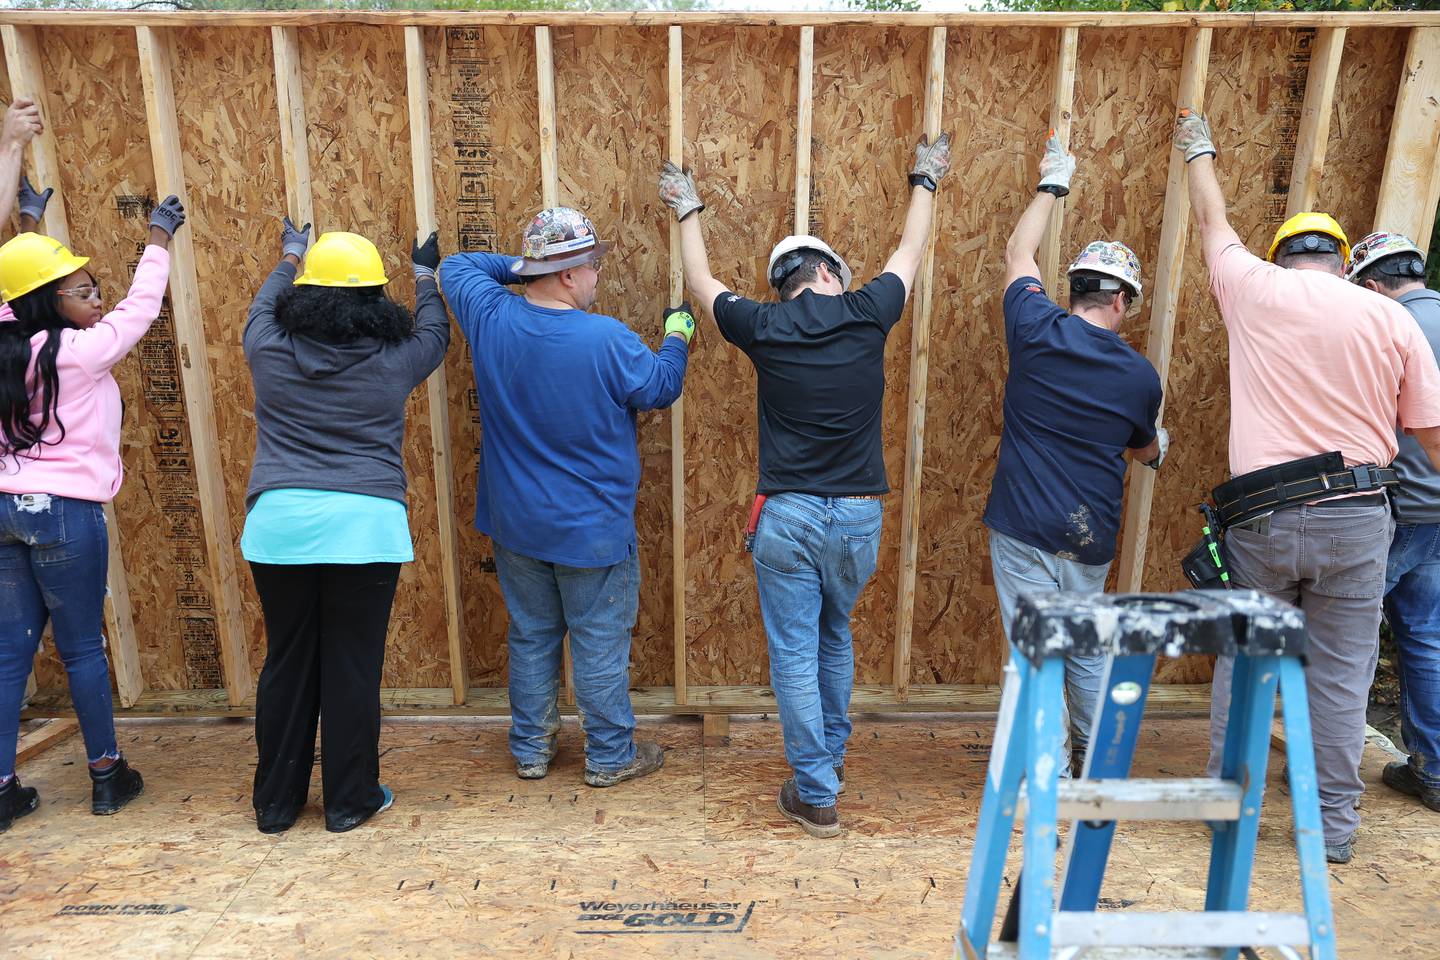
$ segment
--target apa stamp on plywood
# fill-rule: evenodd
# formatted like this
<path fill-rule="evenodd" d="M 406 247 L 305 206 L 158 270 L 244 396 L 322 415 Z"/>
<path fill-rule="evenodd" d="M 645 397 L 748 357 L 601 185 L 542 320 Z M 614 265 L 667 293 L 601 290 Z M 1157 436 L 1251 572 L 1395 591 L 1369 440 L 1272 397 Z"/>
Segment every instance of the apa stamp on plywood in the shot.
<path fill-rule="evenodd" d="M 167 916 L 188 910 L 187 904 L 137 904 L 123 903 L 121 904 L 69 904 L 62 906 L 54 916 Z"/>
<path fill-rule="evenodd" d="M 580 901 L 577 922 L 583 924 L 573 932 L 584 934 L 735 934 L 743 932 L 754 912 L 757 901 L 731 902 L 652 901 L 644 902 Z"/>

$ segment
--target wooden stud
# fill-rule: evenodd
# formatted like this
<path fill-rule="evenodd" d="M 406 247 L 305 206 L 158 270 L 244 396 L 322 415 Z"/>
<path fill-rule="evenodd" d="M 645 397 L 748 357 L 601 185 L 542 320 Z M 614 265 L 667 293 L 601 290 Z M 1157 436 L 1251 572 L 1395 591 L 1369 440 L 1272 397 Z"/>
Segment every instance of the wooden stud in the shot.
<path fill-rule="evenodd" d="M 294 223 L 300 227 L 307 223 L 315 223 L 311 184 L 311 172 L 307 139 L 307 126 L 299 42 L 296 28 L 276 26 L 271 29 L 281 136 L 281 156 L 286 188 L 288 212 Z M 311 236 L 318 235 L 318 228 Z"/>
<path fill-rule="evenodd" d="M 1178 312 L 1190 210 L 1185 160 L 1180 152 L 1171 149 L 1153 293 L 1147 356 L 1159 374 L 1162 387 L 1167 385 L 1175 325 Z M 1129 468 L 1118 572 L 1118 590 L 1125 593 L 1141 590 L 1156 472 L 1133 462 Z M 1176 105 L 1201 110 L 1209 63 L 1212 33 L 1211 28 L 1197 27 L 1187 32 Z M 1163 423 L 1163 398 L 1159 419 Z"/>
<path fill-rule="evenodd" d="M 1064 146 L 1069 149 L 1071 140 L 1074 91 L 1078 57 L 1078 27 L 1060 28 L 1055 72 L 1053 82 L 1053 101 L 1049 125 Z M 1048 290 L 1060 290 L 1059 282 L 1062 238 L 1066 201 L 1062 197 L 1055 204 L 1040 245 L 1038 263 L 1042 282 Z"/>
<path fill-rule="evenodd" d="M 192 227 L 179 229 L 171 242 L 170 298 L 190 430 L 209 571 L 215 585 L 216 625 L 228 694 L 232 704 L 242 703 L 254 689 L 241 610 L 241 598 L 224 483 L 224 469 L 218 441 L 213 392 L 196 272 Z M 149 136 L 157 194 L 177 194 L 184 202 L 187 194 L 172 78 L 172 37 L 166 28 L 136 27 Z"/>
<path fill-rule="evenodd" d="M 704 747 L 719 747 L 728 746 L 730 741 L 730 714 L 702 714 L 702 739 Z"/>
<path fill-rule="evenodd" d="M 1301 212 L 1313 209 L 1327 149 L 1336 86 L 1343 53 L 1346 31 L 1344 27 L 1320 29 L 1316 34 L 1313 42 L 1286 210 L 1287 218 Z"/>
<path fill-rule="evenodd" d="M 68 718 L 58 718 L 44 721 L 35 729 L 24 734 L 17 740 L 16 765 L 33 758 L 50 747 L 56 745 L 79 731 L 78 721 Z"/>
<path fill-rule="evenodd" d="M 1 26 L 12 97 L 33 99 L 40 109 L 44 131 L 32 140 L 31 156 L 36 187 L 55 189 L 47 207 L 41 231 L 67 246 L 71 245 L 54 129 L 51 123 L 42 63 L 33 27 Z M 120 528 L 112 502 L 102 505 L 108 534 L 107 596 L 104 607 L 110 660 L 114 667 L 120 702 L 125 706 L 132 706 L 143 693 L 144 687 L 128 583 L 121 547 Z"/>
<path fill-rule="evenodd" d="M 936 217 L 932 215 L 930 235 L 916 280 L 912 324 L 912 337 L 906 436 L 907 440 L 902 499 L 900 562 L 896 619 L 896 638 L 892 676 L 893 695 L 896 701 L 906 701 L 910 691 L 909 681 L 920 526 L 920 491 L 923 468 L 923 446 L 928 383 L 929 337 L 933 303 Z M 924 133 L 932 139 L 941 134 L 947 30 L 943 26 L 931 29 L 924 112 Z"/>
<path fill-rule="evenodd" d="M 1422 242 L 1430 236 L 1436 213 L 1433 184 L 1437 151 L 1440 152 L 1440 27 L 1416 27 L 1411 31 L 1406 53 L 1406 60 L 1396 98 L 1390 136 L 1378 200 L 1374 229 L 1395 231 Z"/>
<path fill-rule="evenodd" d="M 687 669 L 686 610 L 685 598 L 687 581 L 685 505 L 685 458 L 684 399 L 682 395 L 670 408 L 672 492 L 671 502 L 673 579 L 672 592 L 674 659 L 674 698 L 677 705 L 687 703 Z M 682 27 L 670 26 L 668 38 L 668 94 L 669 100 L 668 159 L 678 165 L 684 165 Z M 679 233 L 673 217 L 666 217 L 669 223 L 670 271 L 669 293 L 671 303 L 678 304 L 684 299 L 684 276 Z"/>
<path fill-rule="evenodd" d="M 446 373 L 443 362 L 426 380 L 432 447 L 450 669 L 455 704 L 463 704 L 469 687 L 460 581 L 459 550 L 453 487 L 451 440 Z M 405 27 L 405 40 L 410 138 L 418 240 L 422 240 L 437 228 L 426 61 L 422 28 Z"/>
<path fill-rule="evenodd" d="M 537 26 L 535 31 L 538 95 L 542 203 L 546 208 L 559 205 L 557 116 L 555 92 L 552 37 L 548 26 Z M 563 641 L 562 659 L 564 683 L 563 701 L 572 706 L 575 702 L 572 653 L 568 631 Z"/>
<path fill-rule="evenodd" d="M 799 42 L 796 127 L 795 220 L 794 233 L 800 235 L 810 234 L 811 167 L 812 157 L 813 122 L 814 26 L 802 26 L 800 30 Z"/>

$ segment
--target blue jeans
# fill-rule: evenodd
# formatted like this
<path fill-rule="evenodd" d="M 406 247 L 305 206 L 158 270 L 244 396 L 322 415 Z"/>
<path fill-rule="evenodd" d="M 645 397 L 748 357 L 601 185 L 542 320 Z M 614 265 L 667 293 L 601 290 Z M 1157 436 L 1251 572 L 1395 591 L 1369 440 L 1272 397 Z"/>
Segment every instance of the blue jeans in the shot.
<path fill-rule="evenodd" d="M 1419 780 L 1431 787 L 1440 788 L 1440 524 L 1397 524 L 1387 562 L 1385 612 L 1397 642 L 1402 741 L 1410 755 L 1410 765 Z"/>
<path fill-rule="evenodd" d="M 560 725 L 558 705 L 564 635 L 569 631 L 573 666 L 575 695 L 586 736 L 586 770 L 612 772 L 626 767 L 635 757 L 634 718 L 629 692 L 630 647 L 638 612 L 639 566 L 636 553 L 611 567 L 581 568 L 546 562 L 511 552 L 497 542 L 494 546 L 497 572 L 509 615 L 509 694 L 512 717 L 509 747 L 520 765 L 552 758 Z"/>
<path fill-rule="evenodd" d="M 755 538 L 753 554 L 761 610 L 767 634 L 772 685 L 778 705 L 785 750 L 801 801 L 816 807 L 834 806 L 839 782 L 832 768 L 843 763 L 851 725 L 848 713 L 854 678 L 854 654 L 849 621 L 856 599 L 876 568 L 882 518 L 880 500 L 785 493 L 767 498 Z"/>
<path fill-rule="evenodd" d="M 1110 564 L 1090 565 L 1059 557 L 991 529 L 990 542 L 993 578 L 999 603 L 1002 625 L 1007 641 L 1011 643 L 1011 658 L 1016 658 L 1011 637 L 1011 627 L 1020 595 L 1024 593 L 1070 591 L 1102 594 Z M 1066 728 L 1070 749 L 1087 750 L 1093 720 L 1107 659 L 1104 655 L 1066 657 L 1065 673 L 1068 704 Z"/>
<path fill-rule="evenodd" d="M 108 661 L 102 629 L 108 560 L 108 537 L 101 503 L 41 494 L 0 494 L 0 780 L 14 773 L 21 701 L 46 622 L 52 622 L 54 643 L 67 672 L 72 699 L 90 762 L 117 755 Z"/>

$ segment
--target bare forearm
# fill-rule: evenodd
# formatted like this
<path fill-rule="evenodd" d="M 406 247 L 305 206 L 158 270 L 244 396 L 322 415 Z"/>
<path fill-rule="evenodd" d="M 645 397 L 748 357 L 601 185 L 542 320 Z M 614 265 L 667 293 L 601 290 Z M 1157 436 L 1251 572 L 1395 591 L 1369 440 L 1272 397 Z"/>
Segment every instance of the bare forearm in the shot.
<path fill-rule="evenodd" d="M 1006 250 L 1007 260 L 1021 258 L 1034 259 L 1057 199 L 1052 193 L 1042 191 L 1036 193 L 1017 223 L 1007 241 Z"/>
<path fill-rule="evenodd" d="M 1201 155 L 1187 165 L 1190 203 L 1193 217 L 1202 236 L 1217 229 L 1228 225 L 1225 200 L 1215 168 L 1214 157 Z"/>
<path fill-rule="evenodd" d="M 686 285 L 692 297 L 707 309 L 713 304 L 715 297 L 725 290 L 725 286 L 713 277 L 708 261 L 708 256 L 700 224 L 700 216 L 698 212 L 688 216 L 677 224 L 680 234 L 681 255 Z"/>
<path fill-rule="evenodd" d="M 1440 470 L 1440 427 L 1431 427 L 1411 430 L 1409 431 L 1418 441 L 1427 454 L 1433 466 Z"/>
<path fill-rule="evenodd" d="M 904 286 L 907 298 L 912 290 L 930 233 L 935 200 L 934 193 L 922 186 L 914 186 L 911 190 L 911 196 L 902 230 L 900 243 L 885 265 L 884 271 L 898 276 Z"/>
<path fill-rule="evenodd" d="M 14 208 L 21 177 L 24 146 L 16 141 L 7 140 L 0 144 L 0 222 L 8 221 Z"/>

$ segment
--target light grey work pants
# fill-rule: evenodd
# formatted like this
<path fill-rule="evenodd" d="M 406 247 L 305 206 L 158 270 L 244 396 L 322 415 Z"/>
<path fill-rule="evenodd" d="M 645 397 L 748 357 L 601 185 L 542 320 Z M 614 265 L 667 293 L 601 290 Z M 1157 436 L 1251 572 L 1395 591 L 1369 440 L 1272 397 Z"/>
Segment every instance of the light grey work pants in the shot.
<path fill-rule="evenodd" d="M 1234 582 L 1302 608 L 1309 628 L 1306 679 L 1325 842 L 1336 845 L 1349 839 L 1361 821 L 1356 807 L 1364 788 L 1359 772 L 1365 737 L 1367 703 L 1378 655 L 1378 634 L 1388 552 L 1394 529 L 1388 504 L 1348 506 L 1343 500 L 1286 508 L 1244 527 L 1230 527 L 1225 542 Z M 1221 658 L 1216 665 L 1211 708 L 1211 750 L 1206 774 L 1218 777 L 1231 697 L 1233 658 Z"/>

